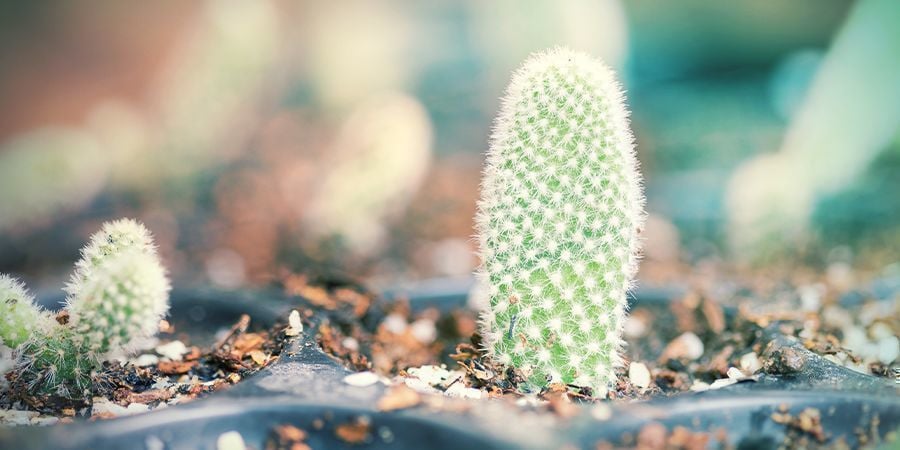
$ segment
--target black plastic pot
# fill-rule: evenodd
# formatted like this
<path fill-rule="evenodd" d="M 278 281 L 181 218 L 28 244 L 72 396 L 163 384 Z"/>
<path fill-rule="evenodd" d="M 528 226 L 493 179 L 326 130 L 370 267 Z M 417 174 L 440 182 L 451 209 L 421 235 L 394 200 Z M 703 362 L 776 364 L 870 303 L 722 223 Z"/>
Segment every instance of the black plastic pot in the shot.
<path fill-rule="evenodd" d="M 807 408 L 818 408 L 828 441 L 842 437 L 852 448 L 859 445 L 860 430 L 873 442 L 900 428 L 900 401 L 896 387 L 884 380 L 850 371 L 807 351 L 797 341 L 779 334 L 774 327 L 766 330 L 765 338 L 800 354 L 804 360 L 802 371 L 776 376 L 767 375 L 754 383 L 741 383 L 719 390 L 635 403 L 610 405 L 612 413 L 607 420 L 598 420 L 588 404 L 575 417 L 561 418 L 549 413 L 526 411 L 500 401 L 472 401 L 467 412 L 447 412 L 423 407 L 380 413 L 375 406 L 387 387 L 380 384 L 366 387 L 348 386 L 342 379 L 351 372 L 319 349 L 311 328 L 289 343 L 279 360 L 236 386 L 190 403 L 117 419 L 41 427 L 0 428 L 0 449 L 116 449 L 120 448 L 215 449 L 218 436 L 227 431 L 238 431 L 248 445 L 260 450 L 273 427 L 289 423 L 310 433 L 306 442 L 313 448 L 425 448 L 444 449 L 467 448 L 558 448 L 568 445 L 592 449 L 599 441 L 619 445 L 633 445 L 642 426 L 655 421 L 670 429 L 680 425 L 694 431 L 724 431 L 731 448 L 777 448 L 792 429 L 771 419 L 774 412 L 796 415 Z M 191 333 L 191 343 L 211 342 L 214 330 L 230 326 L 243 312 L 252 315 L 254 327 L 265 328 L 284 318 L 298 302 L 273 293 L 193 291 L 173 294 L 172 320 L 177 329 Z M 361 421 L 369 423 L 364 443 L 352 445 L 336 436 L 336 426 Z M 459 305 L 465 301 L 460 295 L 440 295 L 439 305 Z M 433 300 L 413 300 L 413 305 L 436 304 Z M 647 302 L 658 302 L 662 294 L 647 295 Z M 635 302 L 642 303 L 641 292 Z"/>

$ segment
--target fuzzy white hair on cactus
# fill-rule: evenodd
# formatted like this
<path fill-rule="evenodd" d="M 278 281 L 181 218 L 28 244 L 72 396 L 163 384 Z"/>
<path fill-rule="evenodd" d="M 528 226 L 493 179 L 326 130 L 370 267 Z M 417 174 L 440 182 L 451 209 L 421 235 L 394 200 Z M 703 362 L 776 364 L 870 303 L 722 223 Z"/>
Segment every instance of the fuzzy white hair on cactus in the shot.
<path fill-rule="evenodd" d="M 92 235 L 87 245 L 81 249 L 81 259 L 76 262 L 75 269 L 65 289 L 69 296 L 66 301 L 70 302 L 79 295 L 82 285 L 93 276 L 93 272 L 107 261 L 122 253 L 133 252 L 141 253 L 154 257 L 158 254 L 150 232 L 143 225 L 131 219 L 120 219 L 115 221 L 104 223 L 100 231 Z"/>
<path fill-rule="evenodd" d="M 129 350 L 133 345 L 155 335 L 158 330 L 159 322 L 168 310 L 169 281 L 164 270 L 155 256 L 132 250 L 113 256 L 94 269 L 91 275 L 81 287 L 78 296 L 72 299 L 69 307 L 70 325 L 75 332 L 75 339 L 91 351 L 100 355 Z"/>
<path fill-rule="evenodd" d="M 639 232 L 645 217 L 641 180 L 622 90 L 612 71 L 600 61 L 584 53 L 558 48 L 532 55 L 513 76 L 502 102 L 491 138 L 476 219 L 482 264 L 476 274 L 490 301 L 481 319 L 486 351 L 498 361 L 520 368 L 534 387 L 557 381 L 605 390 L 616 379 L 615 369 L 621 365 L 622 332 L 627 306 L 627 293 L 632 286 L 640 248 Z"/>

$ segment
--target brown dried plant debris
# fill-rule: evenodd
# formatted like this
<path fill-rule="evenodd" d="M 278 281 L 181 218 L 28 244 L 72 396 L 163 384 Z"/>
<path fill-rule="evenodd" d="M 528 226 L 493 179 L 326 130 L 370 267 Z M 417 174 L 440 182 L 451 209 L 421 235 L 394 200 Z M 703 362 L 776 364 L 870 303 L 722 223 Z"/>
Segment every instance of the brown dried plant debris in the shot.
<path fill-rule="evenodd" d="M 212 347 L 206 351 L 190 346 L 180 361 L 163 358 L 152 366 L 139 367 L 129 363 L 107 362 L 94 376 L 91 398 L 82 403 L 77 404 L 50 396 L 29 396 L 23 405 L 54 417 L 93 415 L 93 419 L 103 419 L 118 416 L 114 408 L 105 405 L 110 404 L 125 408 L 136 404 L 145 409 L 154 408 L 161 404 L 175 401 L 182 403 L 224 388 L 241 380 L 272 362 L 282 350 L 281 336 L 266 331 L 258 332 L 247 332 L 250 316 L 243 316 L 231 329 L 227 335 Z M 0 408 L 19 408 L 15 399 L 6 393 L 0 393 Z M 87 408 L 100 402 L 102 407 Z"/>
<path fill-rule="evenodd" d="M 784 405 L 779 410 L 771 414 L 770 418 L 775 422 L 784 425 L 792 430 L 800 432 L 813 438 L 820 443 L 824 443 L 827 438 L 821 422 L 821 414 L 819 410 L 815 408 L 807 408 L 795 416 L 790 414 Z"/>
<path fill-rule="evenodd" d="M 295 426 L 289 424 L 285 424 L 274 427 L 270 432 L 267 438 L 264 449 L 267 450 L 311 450 L 311 447 L 305 442 L 308 437 L 308 433 L 304 430 Z"/>
<path fill-rule="evenodd" d="M 393 386 L 377 401 L 377 408 L 381 411 L 390 411 L 414 407 L 422 402 L 422 398 L 420 394 L 414 390 L 403 384 L 398 384 Z"/>
<path fill-rule="evenodd" d="M 335 428 L 335 435 L 340 439 L 350 444 L 362 444 L 371 440 L 372 436 L 371 431 L 372 431 L 371 420 L 368 416 L 360 416 L 347 423 L 338 424 Z"/>

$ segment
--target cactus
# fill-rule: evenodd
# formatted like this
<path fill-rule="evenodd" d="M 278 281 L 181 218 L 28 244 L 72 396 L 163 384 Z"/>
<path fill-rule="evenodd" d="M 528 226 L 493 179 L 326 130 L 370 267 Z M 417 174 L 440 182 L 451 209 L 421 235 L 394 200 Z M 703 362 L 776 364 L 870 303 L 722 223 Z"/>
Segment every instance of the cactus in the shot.
<path fill-rule="evenodd" d="M 817 204 L 822 198 L 848 188 L 890 143 L 900 128 L 900 86 L 897 75 L 900 71 L 900 28 L 894 26 L 900 19 L 900 9 L 892 0 L 867 0 L 856 2 L 822 62 L 787 129 L 781 146 L 777 152 L 756 155 L 737 168 L 728 184 L 725 199 L 729 217 L 728 236 L 733 255 L 738 261 L 758 265 L 789 256 L 816 238 L 811 220 Z"/>
<path fill-rule="evenodd" d="M 318 188 L 305 213 L 305 224 L 313 236 L 322 239 L 338 235 L 352 254 L 369 256 L 385 241 L 385 225 L 403 211 L 427 175 L 432 159 L 432 126 L 426 110 L 416 98 L 400 93 L 391 93 L 378 96 L 362 104 L 346 121 L 338 138 L 334 144 L 328 171 L 323 174 Z"/>
<path fill-rule="evenodd" d="M 130 350 L 137 343 L 154 335 L 168 308 L 169 281 L 156 253 L 150 234 L 143 226 L 133 220 L 122 220 L 105 224 L 100 232 L 96 233 L 85 248 L 67 287 L 67 319 L 57 323 L 46 313 L 31 305 L 31 300 L 20 284 L 7 277 L 0 277 L 0 293 L 6 293 L 17 301 L 4 303 L 16 314 L 3 314 L 14 320 L 0 324 L 3 341 L 15 349 L 14 383 L 32 393 L 53 394 L 72 399 L 82 398 L 90 388 L 91 374 L 105 359 Z M 26 339 L 20 335 L 25 330 L 31 333 Z"/>
<path fill-rule="evenodd" d="M 0 274 L 0 343 L 10 348 L 16 348 L 26 341 L 34 333 L 43 333 L 49 330 L 54 322 L 51 315 L 34 304 L 34 299 L 26 290 L 22 283 L 8 276 Z"/>
<path fill-rule="evenodd" d="M 520 368 L 533 388 L 552 382 L 572 383 L 604 390 L 615 380 L 615 368 L 621 366 L 621 333 L 627 304 L 626 295 L 637 267 L 638 233 L 644 219 L 642 188 L 621 89 L 612 72 L 603 63 L 583 53 L 559 48 L 531 56 L 512 77 L 491 137 L 476 220 L 482 264 L 478 272 L 479 283 L 489 296 L 489 305 L 480 317 L 486 350 L 498 362 Z"/>
<path fill-rule="evenodd" d="M 97 268 L 116 256 L 124 253 L 133 252 L 142 253 L 152 257 L 156 257 L 156 250 L 149 231 L 142 225 L 130 219 L 123 219 L 112 222 L 108 222 L 103 225 L 100 231 L 91 236 L 89 242 L 81 251 L 81 259 L 75 264 L 75 269 L 65 290 L 69 295 L 67 301 L 71 303 L 74 298 L 78 296 L 85 281 L 91 278 L 93 273 Z"/>
<path fill-rule="evenodd" d="M 40 128 L 17 137 L 0 145 L 0 231 L 7 232 L 41 223 L 64 211 L 76 210 L 88 204 L 101 190 L 105 184 L 109 168 L 104 152 L 91 135 L 81 130 L 65 128 Z"/>

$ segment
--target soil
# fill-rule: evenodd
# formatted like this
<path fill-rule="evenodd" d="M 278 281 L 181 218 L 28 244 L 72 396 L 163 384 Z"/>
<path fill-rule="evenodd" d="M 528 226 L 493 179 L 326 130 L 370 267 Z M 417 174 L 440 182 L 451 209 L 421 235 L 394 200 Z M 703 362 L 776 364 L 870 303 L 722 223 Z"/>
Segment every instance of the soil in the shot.
<path fill-rule="evenodd" d="M 533 393 L 524 389 L 523 376 L 514 369 L 500 367 L 485 357 L 476 325 L 476 314 L 464 305 L 445 311 L 432 306 L 418 311 L 403 300 L 385 304 L 367 293 L 307 285 L 303 277 L 292 276 L 284 283 L 287 293 L 315 298 L 317 303 L 335 312 L 318 326 L 316 338 L 322 349 L 351 369 L 393 379 L 394 386 L 379 403 L 386 409 L 406 408 L 425 403 L 435 405 L 429 393 L 449 397 L 501 399 L 530 409 L 543 409 L 565 419 L 577 412 L 576 404 L 593 404 L 597 415 L 608 413 L 607 402 L 642 400 L 717 389 L 739 383 L 752 383 L 764 376 L 789 376 L 807 370 L 808 350 L 838 364 L 862 373 L 886 379 L 897 376 L 897 337 L 900 333 L 900 297 L 879 298 L 858 288 L 842 290 L 821 283 L 815 289 L 786 282 L 773 286 L 735 285 L 725 295 L 698 288 L 686 290 L 672 300 L 634 304 L 625 328 L 628 362 L 619 371 L 619 382 L 607 392 L 595 392 L 585 387 L 557 384 Z M 809 409 L 795 416 L 783 411 L 768 418 L 788 430 L 782 448 L 846 448 L 846 441 L 822 428 L 817 409 Z M 628 441 L 616 444 L 651 449 L 680 448 L 705 448 L 710 443 L 727 441 L 727 429 L 698 433 L 679 426 L 669 430 L 651 422 Z M 801 345 L 771 338 L 772 332 L 797 337 Z M 874 442 L 869 429 L 855 433 L 860 443 Z M 457 403 L 441 403 L 440 408 L 461 408 Z M 610 443 L 599 442 L 596 448 L 612 448 Z M 856 299 L 848 305 L 847 298 L 852 295 Z"/>
<path fill-rule="evenodd" d="M 896 336 L 900 333 L 897 293 L 874 295 L 862 288 L 840 289 L 827 284 L 815 285 L 786 282 L 763 285 L 733 284 L 727 291 L 693 287 L 657 300 L 645 298 L 632 306 L 625 328 L 627 363 L 619 371 L 618 384 L 603 393 L 581 386 L 555 384 L 536 392 L 528 392 L 518 371 L 496 365 L 482 352 L 475 313 L 463 303 L 450 308 L 383 300 L 354 284 L 309 279 L 299 274 L 283 273 L 278 283 L 286 294 L 304 305 L 283 324 L 266 331 L 248 332 L 250 317 L 245 315 L 205 348 L 188 344 L 188 337 L 164 323 L 159 345 L 123 364 L 111 363 L 96 375 L 94 397 L 89 405 L 68 408 L 43 398 L 24 397 L 7 391 L 0 396 L 0 420 L 7 424 L 47 424 L 80 419 L 99 420 L 161 408 L 199 398 L 239 382 L 279 358 L 285 338 L 311 332 L 322 351 L 358 373 L 343 382 L 360 387 L 380 382 L 391 385 L 375 405 L 380 412 L 422 407 L 437 411 L 468 412 L 474 405 L 467 399 L 494 399 L 529 411 L 546 412 L 564 421 L 581 412 L 586 404 L 596 420 L 610 420 L 610 402 L 631 402 L 717 389 L 739 383 L 755 383 L 762 377 L 792 375 L 808 371 L 810 355 L 815 354 L 856 371 L 887 379 L 897 376 Z M 614 443 L 596 442 L 596 448 L 700 448 L 729 441 L 726 429 L 713 429 L 702 432 L 652 422 Z M 787 430 L 783 448 L 845 448 L 847 440 L 830 432 L 820 419 L 827 412 L 812 408 L 799 412 L 779 409 L 765 419 Z M 265 448 L 305 449 L 308 431 L 286 423 L 271 430 Z M 349 444 L 367 442 L 378 432 L 364 416 L 335 427 L 335 437 Z M 859 442 L 877 442 L 872 426 L 864 426 L 853 437 Z M 797 337 L 796 342 L 771 338 L 773 334 Z"/>
<path fill-rule="evenodd" d="M 149 411 L 191 401 L 235 384 L 275 361 L 281 352 L 287 328 L 280 326 L 268 331 L 249 332 L 250 316 L 244 315 L 230 329 L 222 330 L 215 344 L 202 348 L 185 343 L 190 338 L 163 320 L 158 345 L 125 362 L 108 362 L 93 375 L 93 389 L 91 398 L 77 401 L 42 395 L 32 395 L 6 386 L 0 387 L 0 425 L 50 424 L 71 422 L 77 419 L 100 420 Z M 6 378 L 14 378 L 14 372 L 10 372 Z"/>

